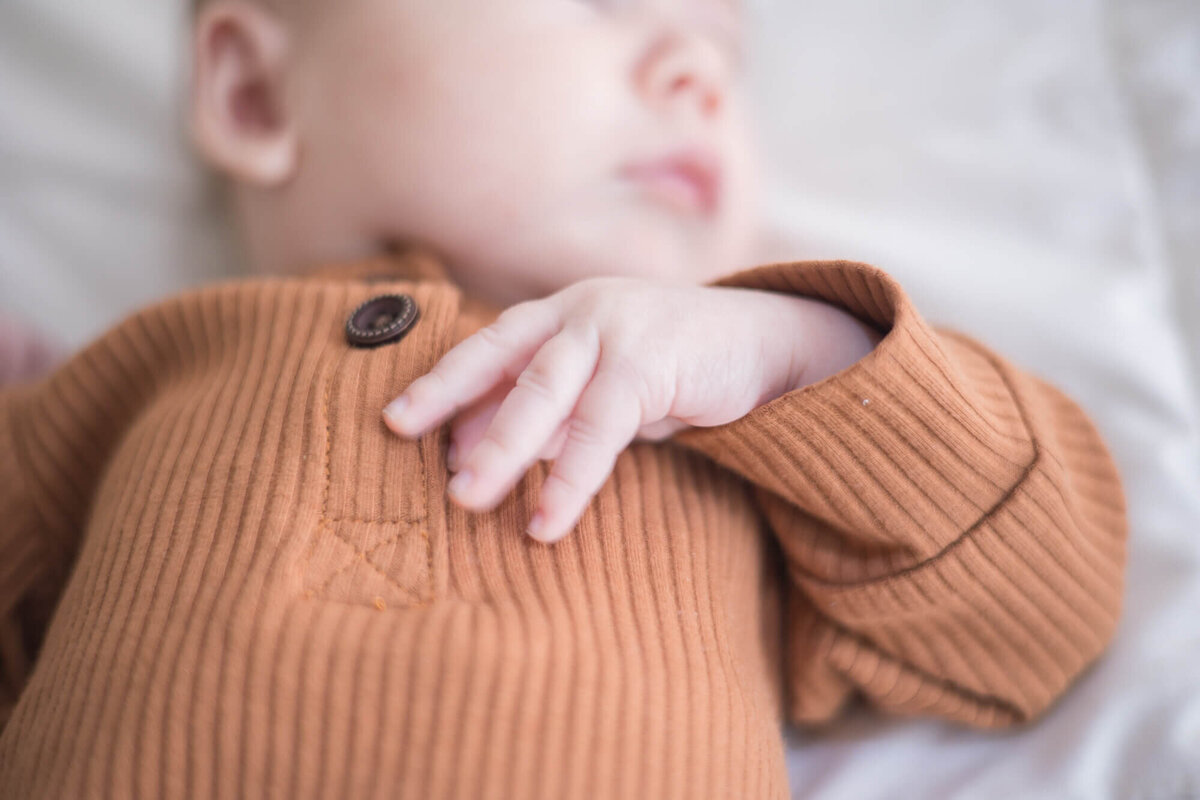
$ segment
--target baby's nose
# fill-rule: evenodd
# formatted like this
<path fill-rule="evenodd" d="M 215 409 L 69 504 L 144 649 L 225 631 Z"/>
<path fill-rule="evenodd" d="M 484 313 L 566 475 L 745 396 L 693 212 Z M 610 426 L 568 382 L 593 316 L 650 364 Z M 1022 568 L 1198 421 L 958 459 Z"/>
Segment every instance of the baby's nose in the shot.
<path fill-rule="evenodd" d="M 658 107 L 672 108 L 682 106 L 695 108 L 705 118 L 718 116 L 723 106 L 728 78 L 719 48 L 703 37 L 679 32 L 670 32 L 659 37 L 652 45 L 640 67 L 639 83 L 648 102 Z"/>

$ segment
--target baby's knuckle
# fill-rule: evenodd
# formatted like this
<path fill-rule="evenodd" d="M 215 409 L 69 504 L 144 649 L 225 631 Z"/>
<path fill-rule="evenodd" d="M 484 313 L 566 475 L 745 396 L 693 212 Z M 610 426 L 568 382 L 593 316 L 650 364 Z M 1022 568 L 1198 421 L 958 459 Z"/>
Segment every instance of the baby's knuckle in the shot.
<path fill-rule="evenodd" d="M 577 312 L 587 316 L 604 318 L 612 315 L 625 306 L 620 287 L 620 278 L 608 276 L 601 276 L 586 279 L 575 285 L 575 308 Z"/>
<path fill-rule="evenodd" d="M 479 329 L 476 334 L 480 341 L 496 349 L 506 349 L 509 341 L 509 337 L 505 331 L 505 326 L 501 326 L 498 320 Z"/>
<path fill-rule="evenodd" d="M 452 370 L 456 369 L 459 365 L 453 362 L 448 362 L 444 361 L 435 365 L 424 377 L 428 379 L 428 383 L 430 387 L 439 389 L 448 387 L 450 383 L 449 377 Z"/>
<path fill-rule="evenodd" d="M 488 327 L 499 329 L 505 329 L 510 326 L 517 324 L 530 313 L 531 305 L 534 301 L 525 301 L 504 308 L 492 321 Z"/>
<path fill-rule="evenodd" d="M 562 472 L 553 472 L 547 477 L 542 489 L 543 494 L 552 494 L 561 497 L 585 497 L 589 495 L 588 490 L 577 481 L 574 477 Z"/>
<path fill-rule="evenodd" d="M 572 445 L 594 449 L 603 445 L 608 437 L 606 436 L 607 430 L 601 425 L 588 419 L 580 418 L 573 418 L 567 432 L 567 439 Z"/>
<path fill-rule="evenodd" d="M 538 398 L 548 403 L 556 402 L 557 394 L 553 380 L 545 368 L 535 366 L 531 366 L 520 374 L 515 382 L 515 386 L 532 393 Z"/>
<path fill-rule="evenodd" d="M 519 444 L 523 437 L 519 436 L 516 432 L 501 426 L 493 425 L 484 435 L 476 449 L 478 452 L 476 460 L 489 460 L 488 456 L 502 460 L 506 459 L 518 451 Z"/>
<path fill-rule="evenodd" d="M 595 296 L 611 285 L 614 280 L 612 276 L 597 275 L 580 279 L 574 283 L 569 287 L 569 291 L 574 294 L 587 297 Z"/>
<path fill-rule="evenodd" d="M 605 372 L 610 376 L 612 381 L 636 397 L 643 408 L 650 405 L 655 392 L 640 359 L 632 355 L 627 350 L 613 349 L 606 352 Z"/>

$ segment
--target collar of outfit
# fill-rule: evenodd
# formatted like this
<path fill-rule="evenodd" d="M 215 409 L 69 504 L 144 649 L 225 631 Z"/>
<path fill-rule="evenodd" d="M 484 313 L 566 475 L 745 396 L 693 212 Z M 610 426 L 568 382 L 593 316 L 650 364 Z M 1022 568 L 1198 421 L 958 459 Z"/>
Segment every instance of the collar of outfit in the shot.
<path fill-rule="evenodd" d="M 433 250 L 417 245 L 401 245 L 374 255 L 351 260 L 342 260 L 319 264 L 303 272 L 301 276 L 317 279 L 349 279 L 366 281 L 400 279 L 418 281 L 426 280 L 433 281 L 453 282 L 443 259 L 434 254 Z"/>
<path fill-rule="evenodd" d="M 416 284 L 428 283 L 444 289 L 451 287 L 458 296 L 459 315 L 455 324 L 455 341 L 460 340 L 471 332 L 494 319 L 504 308 L 467 292 L 453 279 L 444 259 L 434 253 L 431 249 L 415 244 L 397 245 L 374 255 L 353 259 L 321 263 L 303 271 L 298 277 L 324 281 L 354 281 L 372 284 L 400 281 Z"/>

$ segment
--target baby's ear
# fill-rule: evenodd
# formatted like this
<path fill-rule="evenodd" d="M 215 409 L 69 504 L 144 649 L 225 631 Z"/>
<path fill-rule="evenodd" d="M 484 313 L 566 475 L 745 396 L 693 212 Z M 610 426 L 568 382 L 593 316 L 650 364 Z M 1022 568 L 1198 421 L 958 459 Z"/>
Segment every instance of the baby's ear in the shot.
<path fill-rule="evenodd" d="M 262 187 L 278 185 L 288 180 L 296 170 L 299 142 L 295 123 L 285 104 L 285 82 L 290 33 L 284 20 L 262 3 L 251 0 L 213 0 L 202 7 L 194 23 L 192 49 L 191 132 L 200 151 L 212 165 L 240 181 Z"/>

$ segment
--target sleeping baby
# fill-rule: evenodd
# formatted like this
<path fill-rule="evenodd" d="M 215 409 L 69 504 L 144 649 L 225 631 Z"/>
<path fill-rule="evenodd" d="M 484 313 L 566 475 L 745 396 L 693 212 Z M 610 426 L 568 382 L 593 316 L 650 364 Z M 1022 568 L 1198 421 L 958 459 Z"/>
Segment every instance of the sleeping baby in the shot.
<path fill-rule="evenodd" d="M 225 179 L 255 275 L 184 292 L 131 315 L 42 377 L 0 393 L 0 797 L 557 798 L 785 798 L 805 787 L 788 785 L 782 725 L 819 726 L 858 701 L 889 715 L 932 715 L 975 727 L 1021 726 L 1039 718 L 1107 648 L 1121 611 L 1127 525 L 1120 477 L 1096 427 L 1070 398 L 968 336 L 928 325 L 902 286 L 881 268 L 843 260 L 755 264 L 757 185 L 741 81 L 742 10 L 731 0 L 206 0 L 194 17 L 191 125 L 199 152 Z"/>

